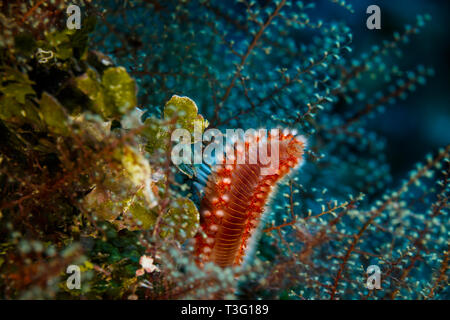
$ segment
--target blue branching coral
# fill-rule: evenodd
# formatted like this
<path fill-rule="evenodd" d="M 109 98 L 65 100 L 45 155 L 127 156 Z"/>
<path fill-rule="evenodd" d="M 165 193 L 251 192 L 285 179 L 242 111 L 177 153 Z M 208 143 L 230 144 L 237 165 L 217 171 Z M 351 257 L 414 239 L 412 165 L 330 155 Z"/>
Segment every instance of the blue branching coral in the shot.
<path fill-rule="evenodd" d="M 391 138 L 408 125 L 386 124 L 395 117 L 390 110 L 403 110 L 405 102 L 414 106 L 410 95 L 431 89 L 425 84 L 436 75 L 427 60 L 405 51 L 434 24 L 429 14 L 407 15 L 408 25 L 382 36 L 383 40 L 370 42 L 361 38 L 373 31 L 355 29 L 354 16 L 362 17 L 359 28 L 365 27 L 365 7 L 350 1 L 313 1 L 263 0 L 123 1 L 81 1 L 83 29 L 65 30 L 64 17 L 65 0 L 43 5 L 38 0 L 22 5 L 13 3 L 0 7 L 0 21 L 5 27 L 0 34 L 0 136 L 3 142 L 0 151 L 0 296 L 7 298 L 39 298 L 202 299 L 225 298 L 317 299 L 449 299 L 448 280 L 448 216 L 450 140 L 444 124 L 436 143 L 420 144 L 436 148 L 411 160 L 420 162 L 414 167 L 404 163 L 393 168 Z M 211 263 L 197 265 L 192 242 L 199 228 L 199 198 L 193 185 L 195 171 L 172 163 L 170 134 L 176 127 L 193 131 L 193 120 L 200 120 L 202 130 L 209 128 L 291 128 L 309 139 L 304 166 L 281 181 L 268 205 L 257 245 L 243 266 L 222 268 Z M 80 289 L 67 289 L 65 271 L 68 264 L 80 265 L 84 281 Z M 381 270 L 381 289 L 369 290 L 367 267 L 375 265 Z M 448 112 L 435 109 L 440 118 L 449 119 Z M 49 58 L 42 62 L 36 52 L 47 52 Z"/>

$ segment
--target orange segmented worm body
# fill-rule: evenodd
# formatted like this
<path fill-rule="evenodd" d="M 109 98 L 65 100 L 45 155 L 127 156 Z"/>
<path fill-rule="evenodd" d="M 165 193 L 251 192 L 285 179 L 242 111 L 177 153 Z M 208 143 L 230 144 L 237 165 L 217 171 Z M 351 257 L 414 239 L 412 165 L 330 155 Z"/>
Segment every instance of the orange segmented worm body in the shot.
<path fill-rule="evenodd" d="M 202 232 L 197 233 L 195 253 L 200 259 L 201 263 L 210 261 L 222 267 L 241 264 L 245 255 L 252 233 L 257 229 L 260 219 L 274 186 L 293 168 L 303 162 L 303 154 L 305 146 L 305 140 L 302 136 L 296 137 L 290 132 L 279 133 L 278 142 L 279 162 L 270 174 L 262 174 L 265 166 L 259 160 L 254 164 L 246 162 L 242 164 L 236 162 L 238 154 L 244 152 L 247 160 L 250 152 L 254 152 L 246 141 L 244 145 L 244 150 L 237 148 L 231 161 L 217 165 L 214 171 L 208 177 L 200 208 Z M 270 156 L 272 147 L 271 141 L 274 137 L 267 137 L 261 145 L 267 148 Z M 256 134 L 253 139 L 260 141 L 260 137 Z"/>

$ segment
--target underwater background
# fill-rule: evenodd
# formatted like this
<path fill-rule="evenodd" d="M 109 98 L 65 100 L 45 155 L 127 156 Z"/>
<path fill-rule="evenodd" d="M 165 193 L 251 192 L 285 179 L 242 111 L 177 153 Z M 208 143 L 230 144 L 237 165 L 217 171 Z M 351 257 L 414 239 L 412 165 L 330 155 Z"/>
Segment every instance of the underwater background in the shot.
<path fill-rule="evenodd" d="M 449 299 L 448 270 L 448 214 L 450 133 L 449 82 L 448 3 L 444 1 L 252 1 L 56 1 L 10 1 L 1 3 L 0 82 L 0 290 L 2 298 L 115 299 Z M 173 165 L 170 160 L 170 132 L 179 126 L 193 132 L 193 120 L 200 120 L 205 128 L 293 128 L 308 139 L 304 165 L 285 178 L 274 191 L 259 227 L 257 246 L 243 266 L 221 268 L 210 263 L 201 268 L 193 251 L 193 239 L 200 227 L 199 199 L 194 188 L 195 170 Z M 81 9 L 81 29 L 66 29 L 67 7 L 76 3 Z M 366 7 L 374 4 L 381 8 L 381 30 L 368 30 Z M 381 289 L 367 289 L 368 266 L 377 266 L 381 271 Z M 79 265 L 82 275 L 80 288 L 69 285 L 68 265 Z"/>

